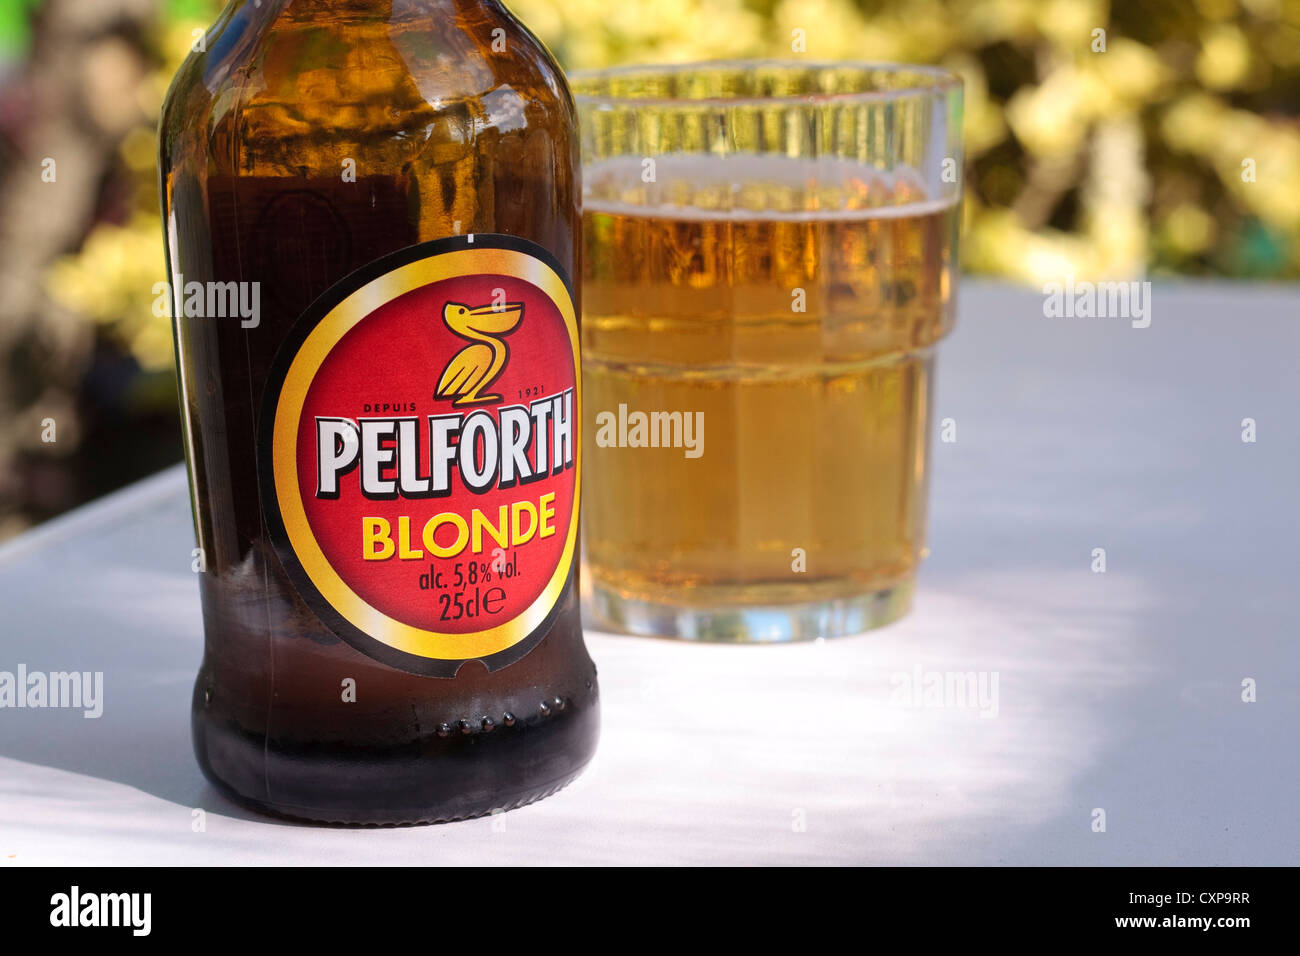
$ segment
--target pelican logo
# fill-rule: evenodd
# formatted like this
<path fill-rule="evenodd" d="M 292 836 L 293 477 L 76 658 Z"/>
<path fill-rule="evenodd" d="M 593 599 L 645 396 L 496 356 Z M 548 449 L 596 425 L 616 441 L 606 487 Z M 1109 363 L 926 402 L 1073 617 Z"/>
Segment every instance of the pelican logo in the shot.
<path fill-rule="evenodd" d="M 524 303 L 495 303 L 485 306 L 473 307 L 450 301 L 443 310 L 443 321 L 449 330 L 472 343 L 454 355 L 443 371 L 436 393 L 437 398 L 452 399 L 454 408 L 500 402 L 502 395 L 480 395 L 481 390 L 492 385 L 504 370 L 509 357 L 509 348 L 502 339 L 514 331 L 523 319 Z"/>
<path fill-rule="evenodd" d="M 268 378 L 260 423 L 259 474 L 264 511 L 280 564 L 320 621 L 357 649 L 393 667 L 432 677 L 454 677 L 465 661 L 480 661 L 493 672 L 524 657 L 548 632 L 574 576 L 578 520 L 581 401 L 577 316 L 564 267 L 539 245 L 509 236 L 478 234 L 437 240 L 390 255 L 350 275 L 316 301 L 289 333 Z"/>

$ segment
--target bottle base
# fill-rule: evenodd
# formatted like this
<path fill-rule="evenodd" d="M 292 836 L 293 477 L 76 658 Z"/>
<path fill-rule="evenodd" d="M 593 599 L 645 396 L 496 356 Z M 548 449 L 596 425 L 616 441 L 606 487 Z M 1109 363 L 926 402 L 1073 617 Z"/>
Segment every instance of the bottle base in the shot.
<path fill-rule="evenodd" d="M 193 717 L 194 746 L 198 762 L 206 777 L 224 795 L 242 806 L 283 819 L 326 825 L 365 827 L 422 825 L 469 819 L 512 810 L 552 795 L 576 778 L 593 757 L 599 733 L 599 710 L 594 699 L 583 706 L 574 701 L 548 717 L 483 734 L 427 738 L 386 747 L 345 745 L 340 743 L 273 740 L 197 710 Z"/>
<path fill-rule="evenodd" d="M 337 809 L 321 809 L 273 804 L 242 794 L 205 769 L 205 776 L 224 797 L 245 808 L 290 822 L 342 828 L 393 828 L 441 824 L 480 818 L 521 808 L 556 794 L 579 776 L 587 766 L 584 764 L 552 784 L 533 789 L 515 797 L 504 796 L 499 806 L 454 812 L 442 812 L 430 811 L 425 813 L 402 811 L 387 814 L 371 811 L 355 813 Z"/>

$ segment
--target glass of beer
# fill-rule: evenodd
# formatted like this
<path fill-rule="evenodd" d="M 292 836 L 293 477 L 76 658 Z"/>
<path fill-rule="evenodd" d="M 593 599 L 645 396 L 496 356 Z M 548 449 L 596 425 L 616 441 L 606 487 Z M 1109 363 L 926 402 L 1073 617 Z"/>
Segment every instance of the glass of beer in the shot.
<path fill-rule="evenodd" d="M 583 151 L 584 585 L 592 623 L 607 630 L 699 640 L 777 642 L 856 633 L 896 620 L 910 607 L 917 565 L 925 550 L 927 470 L 934 347 L 953 325 L 961 168 L 961 80 L 942 69 L 902 65 L 735 62 L 618 69 L 574 76 Z"/>

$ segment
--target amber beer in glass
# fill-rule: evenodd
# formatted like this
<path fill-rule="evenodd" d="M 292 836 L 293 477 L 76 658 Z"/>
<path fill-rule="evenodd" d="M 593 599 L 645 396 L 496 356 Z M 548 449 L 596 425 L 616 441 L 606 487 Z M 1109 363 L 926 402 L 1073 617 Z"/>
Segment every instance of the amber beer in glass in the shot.
<path fill-rule="evenodd" d="M 889 622 L 907 611 L 925 542 L 927 465 L 935 345 L 953 327 L 960 186 L 961 83 L 944 71 L 922 67 L 833 64 L 722 63 L 580 74 L 574 80 L 583 131 L 584 195 L 585 561 L 596 622 L 614 630 L 706 640 L 781 641 L 851 633 Z"/>
<path fill-rule="evenodd" d="M 496 0 L 235 0 L 185 63 L 168 95 L 161 131 L 161 172 L 179 378 L 196 527 L 206 649 L 192 699 L 194 744 L 203 771 L 227 794 L 256 808 L 312 820 L 360 824 L 441 821 L 510 809 L 561 788 L 590 759 L 598 736 L 596 672 L 582 639 L 577 594 L 581 390 L 578 359 L 579 166 L 575 108 L 564 78 L 546 49 Z M 260 308 L 230 315 L 231 295 Z"/>

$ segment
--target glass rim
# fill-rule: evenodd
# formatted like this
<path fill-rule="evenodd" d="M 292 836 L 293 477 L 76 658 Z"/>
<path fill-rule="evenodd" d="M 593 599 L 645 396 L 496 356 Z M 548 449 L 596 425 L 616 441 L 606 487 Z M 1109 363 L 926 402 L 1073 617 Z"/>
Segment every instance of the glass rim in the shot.
<path fill-rule="evenodd" d="M 939 66 L 890 61 L 760 59 L 740 59 L 654 64 L 637 64 L 571 72 L 568 79 L 577 106 L 654 106 L 658 107 L 795 105 L 800 104 L 851 104 L 857 102 L 885 101 L 922 96 L 941 97 L 962 89 L 964 80 L 955 72 Z M 638 96 L 578 92 L 576 86 L 584 81 L 640 74 L 667 76 L 720 68 L 735 69 L 771 69 L 791 72 L 800 71 L 844 70 L 859 73 L 914 74 L 929 78 L 930 82 L 914 86 L 885 89 L 769 95 L 687 97 L 661 96 Z"/>

